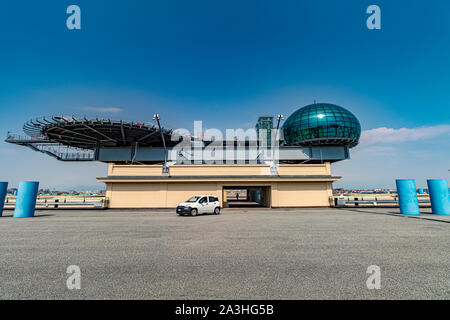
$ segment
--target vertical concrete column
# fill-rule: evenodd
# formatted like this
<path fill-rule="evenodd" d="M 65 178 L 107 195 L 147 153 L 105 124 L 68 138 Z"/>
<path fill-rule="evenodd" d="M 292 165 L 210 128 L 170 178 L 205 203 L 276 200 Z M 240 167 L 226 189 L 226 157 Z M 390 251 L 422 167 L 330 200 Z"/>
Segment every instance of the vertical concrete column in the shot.
<path fill-rule="evenodd" d="M 446 179 L 429 179 L 427 181 L 430 197 L 432 209 L 432 214 L 445 215 L 450 215 L 450 205 L 448 185 Z"/>
<path fill-rule="evenodd" d="M 400 212 L 401 214 L 410 215 L 418 215 L 420 214 L 415 182 L 414 179 L 397 179 L 396 182 L 397 189 L 399 202 Z"/>
<path fill-rule="evenodd" d="M 278 184 L 277 182 L 273 182 L 270 187 L 268 192 L 270 193 L 270 197 L 271 198 L 267 197 L 268 201 L 270 198 L 270 201 L 268 205 L 268 207 L 273 208 L 271 207 L 276 207 L 280 206 L 280 204 L 278 196 Z"/>
<path fill-rule="evenodd" d="M 17 218 L 33 217 L 34 216 L 37 194 L 38 192 L 39 182 L 31 181 L 22 181 L 19 185 L 18 194 L 16 199 L 16 203 L 14 213 L 14 217 Z"/>
<path fill-rule="evenodd" d="M 8 182 L 0 182 L 0 216 L 1 218 L 4 206 L 5 198 L 6 198 Z"/>

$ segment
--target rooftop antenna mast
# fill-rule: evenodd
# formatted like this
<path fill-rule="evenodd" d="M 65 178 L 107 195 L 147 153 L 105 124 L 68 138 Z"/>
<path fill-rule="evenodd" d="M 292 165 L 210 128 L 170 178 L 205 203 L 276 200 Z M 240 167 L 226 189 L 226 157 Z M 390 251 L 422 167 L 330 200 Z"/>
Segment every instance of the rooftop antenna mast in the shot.
<path fill-rule="evenodd" d="M 157 120 L 157 123 L 160 131 L 164 149 L 164 163 L 162 172 L 163 174 L 167 174 L 169 173 L 169 169 L 167 165 L 167 151 L 165 139 L 160 123 L 160 119 L 159 114 L 154 114 L 153 119 L 153 120 Z"/>
<path fill-rule="evenodd" d="M 278 156 L 276 160 L 275 159 L 274 160 L 275 156 L 274 152 L 276 147 L 278 152 L 279 148 L 279 132 L 280 120 L 284 120 L 284 116 L 282 114 L 278 114 L 277 117 L 277 125 L 275 133 L 275 137 L 274 139 L 272 134 L 271 137 L 271 146 L 270 144 L 271 152 L 271 160 L 272 162 L 270 170 L 271 170 L 271 174 L 277 174 L 278 172 L 278 168 L 277 170 L 278 164 Z M 272 140 L 275 144 L 275 147 L 272 143 Z"/>

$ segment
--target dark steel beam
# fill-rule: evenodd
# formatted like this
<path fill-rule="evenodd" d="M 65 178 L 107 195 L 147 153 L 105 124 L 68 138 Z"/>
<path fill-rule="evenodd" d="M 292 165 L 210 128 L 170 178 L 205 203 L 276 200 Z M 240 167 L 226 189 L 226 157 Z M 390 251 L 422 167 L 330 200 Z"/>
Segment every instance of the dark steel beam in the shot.
<path fill-rule="evenodd" d="M 126 144 L 126 138 L 124 129 L 123 124 L 121 121 L 120 126 L 122 138 L 123 143 Z"/>
<path fill-rule="evenodd" d="M 85 143 L 94 144 L 97 142 L 95 141 L 89 140 L 81 138 L 70 136 L 65 135 L 57 133 L 48 133 L 49 138 L 52 139 L 51 135 L 52 136 L 57 136 L 58 140 L 65 141 L 77 141 L 81 143 Z M 69 139 L 71 140 L 61 139 L 63 137 Z"/>
<path fill-rule="evenodd" d="M 104 134 L 93 128 L 85 124 L 83 124 L 83 126 L 102 136 L 109 140 L 114 142 L 117 143 L 117 140 L 113 139 L 105 134 Z"/>
<path fill-rule="evenodd" d="M 158 133 L 158 131 L 154 131 L 138 139 L 137 142 L 139 142 L 157 133 Z"/>
<path fill-rule="evenodd" d="M 47 131 L 48 135 L 50 133 L 59 134 L 52 131 L 59 130 L 60 130 L 64 133 L 65 132 L 73 133 L 75 135 L 82 136 L 87 138 L 91 141 L 96 141 L 98 140 L 94 137 L 83 134 L 66 128 L 67 127 L 53 127 L 55 128 L 51 128 Z"/>

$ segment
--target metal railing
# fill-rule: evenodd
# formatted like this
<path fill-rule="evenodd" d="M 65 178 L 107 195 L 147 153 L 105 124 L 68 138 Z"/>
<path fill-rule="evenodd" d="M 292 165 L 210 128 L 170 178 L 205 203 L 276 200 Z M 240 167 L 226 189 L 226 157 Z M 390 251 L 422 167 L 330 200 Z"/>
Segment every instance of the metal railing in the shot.
<path fill-rule="evenodd" d="M 48 199 L 42 200 L 44 201 L 38 199 L 36 202 L 36 209 L 49 208 L 58 209 L 64 209 L 67 207 L 76 208 L 74 207 L 83 208 L 90 207 L 98 209 L 102 209 L 107 208 L 108 203 L 109 199 L 105 197 L 105 198 L 95 200 L 91 200 L 84 198 L 83 201 L 75 201 L 72 199 L 50 199 L 51 201 Z M 15 208 L 15 203 L 16 205 L 15 199 L 10 199 L 6 198 L 4 205 L 6 209 L 11 209 Z"/>
<path fill-rule="evenodd" d="M 46 136 L 42 135 L 29 136 L 27 135 L 14 134 L 8 131 L 7 136 L 5 141 L 10 142 L 14 142 L 18 143 L 19 142 L 28 143 L 45 142 L 49 142 L 48 138 Z"/>
<path fill-rule="evenodd" d="M 40 135 L 30 136 L 26 136 L 8 133 L 5 141 L 9 143 L 16 144 L 28 147 L 35 151 L 37 151 L 48 155 L 61 161 L 95 161 L 95 151 L 88 149 L 84 149 L 68 146 L 50 141 L 46 136 Z"/>
<path fill-rule="evenodd" d="M 377 199 L 377 197 L 374 199 L 363 199 L 363 197 L 346 197 L 349 199 L 341 199 L 337 197 L 331 197 L 332 202 L 335 207 L 344 207 L 348 205 L 352 205 L 356 206 L 363 205 L 369 205 L 376 206 L 379 204 L 383 205 L 387 205 L 398 206 L 399 204 L 397 195 L 391 199 Z M 431 205 L 430 199 L 420 199 L 417 201 L 421 204 Z M 348 198 L 354 198 L 352 200 Z"/>

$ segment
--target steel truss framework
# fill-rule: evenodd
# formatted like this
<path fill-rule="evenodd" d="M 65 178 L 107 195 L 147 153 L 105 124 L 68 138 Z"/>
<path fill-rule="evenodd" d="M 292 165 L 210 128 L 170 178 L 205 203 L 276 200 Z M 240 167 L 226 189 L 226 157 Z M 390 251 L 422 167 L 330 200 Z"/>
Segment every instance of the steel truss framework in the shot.
<path fill-rule="evenodd" d="M 98 160 L 98 153 L 101 148 L 146 147 L 159 147 L 164 146 L 164 141 L 169 148 L 177 144 L 181 138 L 176 135 L 170 130 L 158 127 L 150 123 L 142 122 L 138 122 L 116 121 L 108 119 L 78 119 L 73 116 L 69 117 L 59 116 L 52 116 L 34 119 L 24 123 L 23 130 L 27 136 L 14 135 L 9 133 L 5 141 L 11 143 L 28 147 L 32 149 L 46 154 L 62 161 L 91 161 Z"/>
<path fill-rule="evenodd" d="M 41 138 L 50 140 L 50 141 L 77 148 L 94 150 L 98 147 L 120 147 L 134 145 L 137 143 L 141 146 L 148 147 L 163 146 L 163 136 L 168 146 L 174 146 L 178 141 L 173 139 L 174 137 L 172 130 L 162 129 L 160 131 L 158 127 L 152 124 L 143 122 L 135 122 L 115 121 L 108 119 L 101 119 L 89 120 L 85 118 L 81 119 L 77 119 L 74 117 L 52 116 L 50 120 L 44 117 L 39 119 L 29 121 L 24 125 L 23 130 L 26 134 L 32 138 Z"/>
<path fill-rule="evenodd" d="M 208 141 L 190 137 L 183 141 L 183 137 L 174 134 L 172 130 L 163 129 L 148 123 L 117 121 L 98 119 L 91 120 L 72 117 L 53 116 L 49 119 L 41 118 L 29 121 L 23 125 L 23 130 L 28 136 L 19 136 L 8 133 L 6 142 L 24 146 L 43 153 L 62 161 L 96 161 L 120 163 L 155 164 L 170 162 L 172 164 L 195 164 L 202 163 L 219 164 L 225 161 L 259 163 L 278 161 L 285 163 L 314 163 L 326 161 L 332 162 L 350 158 L 347 146 L 282 146 L 276 148 L 278 157 L 274 158 L 274 152 L 270 148 L 262 148 L 257 141 Z M 199 158 L 193 158 L 193 154 L 200 154 Z M 231 153 L 231 158 L 224 158 Z"/>

